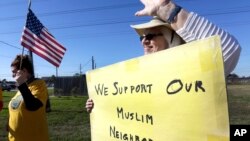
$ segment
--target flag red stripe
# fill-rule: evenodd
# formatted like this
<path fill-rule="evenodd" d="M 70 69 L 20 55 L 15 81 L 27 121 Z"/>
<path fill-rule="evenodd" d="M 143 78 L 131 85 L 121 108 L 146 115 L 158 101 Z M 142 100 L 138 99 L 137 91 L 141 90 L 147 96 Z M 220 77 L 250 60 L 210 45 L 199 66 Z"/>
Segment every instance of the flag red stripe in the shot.
<path fill-rule="evenodd" d="M 37 45 L 36 47 L 42 51 L 46 53 L 55 59 L 59 62 L 62 60 L 62 57 L 58 56 L 58 55 L 53 53 L 53 51 L 52 51 L 45 45 L 44 44 L 38 37 L 34 35 L 29 33 L 28 30 L 29 29 L 27 29 L 23 31 L 27 34 L 23 35 L 23 40 L 24 40 L 35 46 L 36 45 Z"/>
<path fill-rule="evenodd" d="M 26 36 L 23 36 L 22 39 L 25 44 L 28 45 L 29 48 L 32 48 L 33 46 L 33 50 L 36 50 L 36 52 L 41 52 L 39 53 L 45 54 L 54 60 L 54 62 L 56 62 L 60 63 L 61 61 L 60 57 L 59 59 L 53 56 L 54 55 L 50 53 L 52 52 L 47 51 L 46 49 L 42 48 L 42 46 L 43 45 L 39 44 L 39 40 L 34 41 L 34 39 L 27 38 Z"/>
<path fill-rule="evenodd" d="M 32 38 L 34 41 L 34 42 L 36 41 L 40 43 L 44 49 L 49 50 L 49 53 L 50 51 L 53 55 L 55 57 L 61 60 L 63 58 L 64 52 L 63 54 L 59 54 L 59 53 L 55 51 L 52 45 L 46 43 L 43 39 L 44 38 L 40 38 L 34 34 L 27 28 L 26 27 L 24 31 L 25 35 L 23 36 L 28 35 L 28 38 Z"/>
<path fill-rule="evenodd" d="M 22 42 L 21 45 L 35 53 L 39 56 L 43 58 L 52 64 L 57 67 L 59 67 L 60 63 L 56 62 L 53 61 L 53 60 L 39 52 L 40 51 L 34 50 L 34 46 L 30 46 L 24 42 Z"/>
<path fill-rule="evenodd" d="M 51 63 L 54 64 L 56 64 L 56 66 L 59 66 L 60 62 L 54 59 L 50 56 L 44 52 L 43 52 L 37 48 L 37 45 L 33 45 L 28 42 L 25 41 L 21 43 L 26 48 L 32 51 L 41 57 L 45 59 Z"/>
<path fill-rule="evenodd" d="M 60 64 L 66 51 L 66 47 L 65 49 L 60 43 L 59 44 L 56 40 L 48 31 L 39 20 L 32 11 L 30 8 L 29 11 L 27 15 L 27 20 L 22 34 L 21 41 L 21 45 L 35 53 L 57 67 L 59 67 Z"/>
<path fill-rule="evenodd" d="M 49 37 L 52 37 L 48 34 L 46 34 L 46 31 L 42 31 L 40 35 L 41 35 L 41 40 L 47 44 L 49 45 L 47 46 L 51 46 L 52 49 L 60 55 L 63 56 L 66 50 L 64 49 L 66 48 L 61 48 L 60 44 L 58 47 L 58 44 L 54 44 L 56 43 L 52 40 L 50 40 L 51 38 Z"/>
<path fill-rule="evenodd" d="M 63 52 L 67 51 L 66 50 L 66 48 L 64 48 L 61 44 L 57 42 L 53 36 L 52 37 L 50 33 L 48 33 L 48 32 L 45 28 L 42 30 L 42 34 L 43 34 L 51 41 L 56 45 L 57 49 L 62 51 Z"/>
<path fill-rule="evenodd" d="M 61 57 L 63 57 L 63 56 L 65 52 L 63 52 L 57 49 L 55 45 L 50 43 L 47 38 L 48 37 L 44 37 L 43 34 L 40 39 L 41 41 L 42 39 L 42 41 L 50 50 L 56 54 Z"/>

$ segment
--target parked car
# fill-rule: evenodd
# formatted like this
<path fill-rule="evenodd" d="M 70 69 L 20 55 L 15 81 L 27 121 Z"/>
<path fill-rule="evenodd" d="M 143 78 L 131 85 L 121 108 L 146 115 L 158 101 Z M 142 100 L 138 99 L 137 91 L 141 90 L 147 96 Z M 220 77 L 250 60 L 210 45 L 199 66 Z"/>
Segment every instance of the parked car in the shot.
<path fill-rule="evenodd" d="M 6 91 L 4 90 L 9 91 L 11 90 L 11 86 L 7 85 L 9 84 L 2 83 L 1 85 L 2 91 Z"/>

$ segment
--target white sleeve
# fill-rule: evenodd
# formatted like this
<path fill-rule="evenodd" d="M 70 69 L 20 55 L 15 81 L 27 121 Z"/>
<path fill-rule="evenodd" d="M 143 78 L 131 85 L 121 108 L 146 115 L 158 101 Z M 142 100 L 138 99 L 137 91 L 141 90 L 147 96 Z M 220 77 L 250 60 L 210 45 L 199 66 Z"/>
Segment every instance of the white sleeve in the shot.
<path fill-rule="evenodd" d="M 176 31 L 179 36 L 183 38 L 186 42 L 190 42 L 196 40 L 203 39 L 207 37 L 209 37 L 213 35 L 219 35 L 221 38 L 221 44 L 224 61 L 225 76 L 229 75 L 233 70 L 238 62 L 241 50 L 241 48 L 238 42 L 235 38 L 235 37 L 231 35 L 214 24 L 209 21 L 203 17 L 200 16 L 195 13 L 191 12 L 188 17 L 187 21 L 186 22 L 182 28 Z"/>

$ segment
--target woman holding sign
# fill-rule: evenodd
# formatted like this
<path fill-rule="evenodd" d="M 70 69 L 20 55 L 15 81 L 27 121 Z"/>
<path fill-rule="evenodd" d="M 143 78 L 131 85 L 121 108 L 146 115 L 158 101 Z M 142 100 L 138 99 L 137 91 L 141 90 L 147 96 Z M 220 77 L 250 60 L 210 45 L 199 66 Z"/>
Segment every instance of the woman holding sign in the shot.
<path fill-rule="evenodd" d="M 48 128 L 47 119 L 46 114 L 45 107 L 47 99 L 48 93 L 46 84 L 44 80 L 34 78 L 32 74 L 33 70 L 32 64 L 27 55 L 17 55 L 11 64 L 12 77 L 16 80 L 18 90 L 15 96 L 11 100 L 9 104 L 9 118 L 7 128 L 9 132 L 9 141 L 49 141 Z"/>
<path fill-rule="evenodd" d="M 140 40 L 144 49 L 144 54 L 148 54 L 160 51 L 186 43 L 193 41 L 203 39 L 215 35 L 219 35 L 221 38 L 221 44 L 224 61 L 225 73 L 225 77 L 232 72 L 236 65 L 240 56 L 241 48 L 237 40 L 231 35 L 206 19 L 192 12 L 189 12 L 178 5 L 174 3 L 170 0 L 141 0 L 145 7 L 145 8 L 135 13 L 136 16 L 153 16 L 153 18 L 150 22 L 137 25 L 133 25 L 130 27 L 134 28 L 139 35 L 140 36 Z M 90 113 L 94 105 L 93 101 L 89 98 L 86 103 L 86 109 Z"/>

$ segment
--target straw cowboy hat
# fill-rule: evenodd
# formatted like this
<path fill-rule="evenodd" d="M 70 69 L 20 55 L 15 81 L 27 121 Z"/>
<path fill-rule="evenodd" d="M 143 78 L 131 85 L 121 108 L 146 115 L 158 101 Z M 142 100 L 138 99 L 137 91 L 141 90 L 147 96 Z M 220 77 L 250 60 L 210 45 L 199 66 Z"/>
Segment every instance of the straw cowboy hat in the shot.
<path fill-rule="evenodd" d="M 172 28 L 169 23 L 166 22 L 162 20 L 156 16 L 154 16 L 152 20 L 146 23 L 139 24 L 135 25 L 131 25 L 132 29 L 133 27 L 139 35 L 140 36 L 142 36 L 144 34 L 144 30 L 149 29 L 147 28 L 152 28 L 161 26 L 166 27 L 170 32 L 171 30 L 171 32 L 167 34 L 172 34 L 171 40 L 170 45 L 171 43 L 171 47 L 185 43 L 185 42 Z"/>
<path fill-rule="evenodd" d="M 131 27 L 135 29 L 137 33 L 141 36 L 143 35 L 145 29 L 150 28 L 156 27 L 159 26 L 165 26 L 170 29 L 173 30 L 171 26 L 167 23 L 163 21 L 156 16 L 154 16 L 152 20 L 146 23 L 139 24 L 137 25 L 131 25 Z"/>

